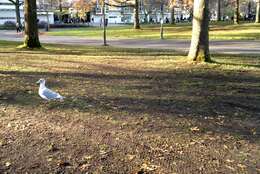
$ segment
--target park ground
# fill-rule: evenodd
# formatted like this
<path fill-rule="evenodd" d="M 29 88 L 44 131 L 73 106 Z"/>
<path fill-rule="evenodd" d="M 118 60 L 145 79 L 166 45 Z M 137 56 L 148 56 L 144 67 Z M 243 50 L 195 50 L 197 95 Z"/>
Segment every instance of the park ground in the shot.
<path fill-rule="evenodd" d="M 26 50 L 16 48 L 20 43 L 0 41 L 0 173 L 102 173 L 107 174 L 119 173 L 136 174 L 149 173 L 176 174 L 199 173 L 241 173 L 256 174 L 260 172 L 260 61 L 259 56 L 242 55 L 212 55 L 213 63 L 195 63 L 188 61 L 185 55 L 168 50 L 130 49 L 107 47 L 44 45 L 44 49 Z M 59 92 L 67 98 L 62 102 L 57 101 L 47 102 L 43 101 L 37 94 L 38 86 L 34 83 L 41 78 L 46 78 L 47 86 Z"/>
<path fill-rule="evenodd" d="M 259 24 L 249 23 L 243 23 L 239 25 L 235 25 L 225 22 L 219 23 L 211 23 L 210 28 L 210 39 L 213 40 L 260 40 L 260 35 Z M 107 28 L 107 34 L 109 39 L 160 39 L 160 25 L 142 25 L 142 30 L 135 30 L 132 25 L 128 25 L 124 26 L 112 26 Z M 73 29 L 55 29 L 48 33 L 48 35 L 57 36 L 75 36 L 93 38 L 101 38 L 103 30 L 101 27 L 87 27 L 89 28 Z M 164 25 L 164 39 L 186 39 L 190 40 L 192 27 L 188 22 L 183 24 L 182 23 L 175 25 Z"/>

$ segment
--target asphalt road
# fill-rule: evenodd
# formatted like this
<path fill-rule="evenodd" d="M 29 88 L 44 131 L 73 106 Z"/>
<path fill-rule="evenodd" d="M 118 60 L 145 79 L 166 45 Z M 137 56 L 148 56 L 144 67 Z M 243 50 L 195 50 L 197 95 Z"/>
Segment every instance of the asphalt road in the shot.
<path fill-rule="evenodd" d="M 129 48 L 141 48 L 164 49 L 171 49 L 184 52 L 188 51 L 190 44 L 190 40 L 155 40 L 127 39 L 109 40 L 108 38 L 108 44 L 111 46 Z M 227 54 L 260 54 L 260 40 L 247 40 L 231 41 L 227 40 L 225 41 L 210 41 L 210 50 L 212 53 Z M 43 43 L 70 44 L 68 45 L 90 45 L 95 46 L 102 45 L 103 42 L 101 38 L 99 39 L 87 38 L 67 36 L 49 36 L 41 33 L 40 37 L 40 41 Z M 17 41 L 23 41 L 23 34 L 18 34 L 13 31 L 0 30 L 0 40 Z"/>

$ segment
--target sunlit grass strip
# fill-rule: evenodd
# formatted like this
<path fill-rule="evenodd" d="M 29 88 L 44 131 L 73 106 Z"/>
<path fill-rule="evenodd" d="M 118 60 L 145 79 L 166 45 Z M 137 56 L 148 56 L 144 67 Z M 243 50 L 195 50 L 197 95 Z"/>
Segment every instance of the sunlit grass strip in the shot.
<path fill-rule="evenodd" d="M 243 23 L 237 26 L 235 25 L 223 23 L 215 23 L 210 26 L 210 40 L 253 40 L 260 39 L 260 31 L 259 29 L 260 25 L 251 23 Z M 107 32 L 109 38 L 112 39 L 159 39 L 160 35 L 160 25 L 143 25 L 142 30 L 133 30 L 131 25 L 125 26 L 118 26 L 108 27 Z M 102 38 L 102 28 L 96 27 L 91 27 L 89 28 L 80 28 L 76 30 L 65 29 L 53 30 L 47 34 L 49 35 L 60 36 L 78 36 L 83 37 L 98 38 L 98 39 Z M 192 28 L 190 24 L 178 24 L 176 25 L 165 25 L 164 31 L 166 32 L 164 34 L 166 39 L 191 39 L 191 32 Z"/>

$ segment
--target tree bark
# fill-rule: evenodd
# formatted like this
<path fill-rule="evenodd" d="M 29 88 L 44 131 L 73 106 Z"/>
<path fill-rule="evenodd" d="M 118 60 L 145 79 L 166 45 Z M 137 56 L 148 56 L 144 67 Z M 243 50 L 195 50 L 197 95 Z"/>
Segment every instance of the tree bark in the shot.
<path fill-rule="evenodd" d="M 16 0 L 16 3 L 13 5 L 15 5 L 16 17 L 16 21 L 19 25 L 21 28 L 21 22 L 20 11 L 20 7 L 19 0 Z"/>
<path fill-rule="evenodd" d="M 221 21 L 221 0 L 217 0 L 217 21 Z"/>
<path fill-rule="evenodd" d="M 162 2 L 161 7 L 161 19 L 160 24 L 161 22 L 160 33 L 160 39 L 163 40 L 164 38 L 164 30 L 163 26 L 164 20 L 164 5 Z"/>
<path fill-rule="evenodd" d="M 31 48 L 37 48 L 41 47 L 41 45 L 39 39 L 38 32 L 37 15 L 36 0 L 25 0 L 24 3 L 24 8 L 25 26 L 25 34 L 24 47 Z"/>
<path fill-rule="evenodd" d="M 145 12 L 144 15 L 144 23 L 146 23 L 147 25 L 148 21 L 148 13 Z"/>
<path fill-rule="evenodd" d="M 62 12 L 62 0 L 59 0 L 59 11 Z"/>
<path fill-rule="evenodd" d="M 255 23 L 260 23 L 260 0 L 257 0 L 256 3 L 257 3 L 256 8 L 256 18 Z"/>
<path fill-rule="evenodd" d="M 106 18 L 106 9 L 105 11 L 106 7 L 105 4 L 105 0 L 103 0 L 102 5 L 102 9 L 103 23 L 103 45 L 106 46 L 107 46 L 106 31 L 106 27 L 107 23 Z"/>
<path fill-rule="evenodd" d="M 252 7 L 251 9 L 252 6 L 251 1 L 249 1 L 247 7 L 248 7 L 247 14 L 248 16 L 252 14 Z M 257 2 L 257 0 L 256 0 L 256 4 Z"/>
<path fill-rule="evenodd" d="M 193 20 L 192 37 L 189 53 L 188 57 L 194 61 L 204 62 L 208 62 L 210 61 L 209 44 L 209 11 L 208 7 L 209 3 L 209 0 L 194 0 Z"/>
<path fill-rule="evenodd" d="M 139 29 L 142 27 L 140 27 L 139 12 L 139 0 L 135 0 L 134 11 L 134 29 Z"/>
<path fill-rule="evenodd" d="M 170 7 L 171 17 L 171 22 L 169 23 L 174 24 L 175 24 L 175 9 L 173 5 Z"/>
<path fill-rule="evenodd" d="M 240 14 L 239 9 L 239 0 L 235 0 L 235 4 L 234 17 L 234 24 L 239 24 L 239 15 L 240 17 L 239 12 Z"/>
<path fill-rule="evenodd" d="M 62 10 L 63 12 L 62 7 L 62 0 L 59 0 L 59 12 L 58 19 L 59 17 L 59 22 L 62 22 Z"/>

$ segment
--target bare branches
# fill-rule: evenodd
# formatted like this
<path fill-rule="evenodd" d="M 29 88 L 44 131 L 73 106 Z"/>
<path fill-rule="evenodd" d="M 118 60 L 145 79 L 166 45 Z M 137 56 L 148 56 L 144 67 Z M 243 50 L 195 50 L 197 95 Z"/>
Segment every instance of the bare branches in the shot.
<path fill-rule="evenodd" d="M 113 4 L 109 3 L 106 2 L 105 4 L 109 6 L 111 6 L 121 8 L 130 7 L 134 7 L 134 4 L 120 5 Z"/>
<path fill-rule="evenodd" d="M 7 0 L 9 1 L 15 5 L 17 4 L 16 1 L 12 0 Z"/>
<path fill-rule="evenodd" d="M 113 0 L 113 3 L 111 3 L 105 2 L 106 5 L 116 7 L 122 8 L 129 7 L 134 7 L 134 3 L 133 0 L 123 0 L 125 1 L 119 0 Z M 123 4 L 125 5 L 122 5 Z"/>
<path fill-rule="evenodd" d="M 24 2 L 19 0 L 13 1 L 15 0 L 7 0 L 10 2 L 15 5 L 16 5 L 20 6 L 24 4 Z"/>

